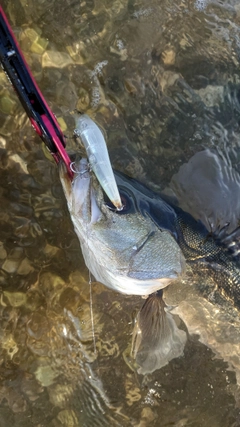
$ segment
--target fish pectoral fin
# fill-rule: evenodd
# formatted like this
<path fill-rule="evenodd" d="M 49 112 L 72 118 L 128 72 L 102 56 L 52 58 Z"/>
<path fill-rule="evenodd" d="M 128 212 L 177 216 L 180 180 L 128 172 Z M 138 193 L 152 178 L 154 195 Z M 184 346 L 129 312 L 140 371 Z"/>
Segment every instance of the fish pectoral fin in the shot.
<path fill-rule="evenodd" d="M 136 361 L 139 367 L 138 369 L 138 373 L 145 374 L 153 372 L 169 363 L 174 358 L 181 356 L 183 353 L 187 337 L 185 332 L 177 327 L 174 318 L 170 313 L 165 310 L 166 306 L 162 298 L 162 291 L 158 291 L 155 293 L 150 295 L 145 302 L 139 313 L 138 313 L 133 333 L 132 342 L 131 355 Z"/>

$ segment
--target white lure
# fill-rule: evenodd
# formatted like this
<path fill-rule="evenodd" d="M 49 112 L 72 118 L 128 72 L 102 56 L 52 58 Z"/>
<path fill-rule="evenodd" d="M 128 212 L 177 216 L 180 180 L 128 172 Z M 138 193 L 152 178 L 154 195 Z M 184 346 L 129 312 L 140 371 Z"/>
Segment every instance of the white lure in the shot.
<path fill-rule="evenodd" d="M 79 116 L 75 115 L 76 128 L 74 134 L 80 138 L 85 147 L 89 163 L 99 182 L 104 191 L 117 210 L 122 210 L 122 204 L 120 196 L 110 161 L 106 144 L 103 134 L 96 124 L 88 115 L 84 114 Z"/>

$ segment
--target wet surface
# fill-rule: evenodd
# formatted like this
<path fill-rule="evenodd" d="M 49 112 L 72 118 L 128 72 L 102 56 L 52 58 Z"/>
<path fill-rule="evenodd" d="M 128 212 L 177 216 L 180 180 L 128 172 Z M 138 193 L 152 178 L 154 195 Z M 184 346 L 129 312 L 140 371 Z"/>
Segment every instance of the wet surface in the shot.
<path fill-rule="evenodd" d="M 175 317 L 180 327 L 189 333 L 183 356 L 173 360 L 161 369 L 145 376 L 139 375 L 128 360 L 134 318 L 142 304 L 141 298 L 119 295 L 94 282 L 89 286 L 89 277 L 68 213 L 56 167 L 43 151 L 41 141 L 34 133 L 6 77 L 0 73 L 0 284 L 1 288 L 0 309 L 0 426 L 160 426 L 240 426 L 239 402 L 239 362 L 240 330 L 238 312 L 227 303 L 213 298 L 209 301 L 203 299 L 212 283 L 208 276 L 199 278 L 193 272 L 166 293 L 166 300 L 170 305 L 178 304 Z M 72 136 L 74 124 L 70 111 L 75 108 L 88 114 L 105 130 L 112 166 L 143 181 L 152 189 L 164 190 L 180 167 L 203 149 L 214 149 L 239 173 L 240 74 L 239 70 L 240 10 L 238 2 L 198 1 L 194 2 L 150 1 L 37 1 L 13 0 L 2 4 L 37 81 L 66 134 L 69 153 L 76 149 Z"/>

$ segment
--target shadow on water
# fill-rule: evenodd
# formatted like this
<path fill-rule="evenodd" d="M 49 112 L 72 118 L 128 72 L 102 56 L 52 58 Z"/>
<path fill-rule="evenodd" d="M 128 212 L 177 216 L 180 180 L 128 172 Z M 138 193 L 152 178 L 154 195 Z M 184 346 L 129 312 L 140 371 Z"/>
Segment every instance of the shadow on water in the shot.
<path fill-rule="evenodd" d="M 227 426 L 236 427 L 240 424 L 239 407 L 239 318 L 237 310 L 216 294 L 214 284 L 208 274 L 201 274 L 189 269 L 184 278 L 167 289 L 163 299 L 170 308 L 169 315 L 187 338 L 183 356 L 174 358 L 160 369 L 146 375 L 139 374 L 130 353 L 134 320 L 142 305 L 142 298 L 120 295 L 97 283 L 92 284 L 93 321 L 96 347 L 94 351 L 90 301 L 89 278 L 68 213 L 55 165 L 44 154 L 39 140 L 32 130 L 9 83 L 2 72 L 0 78 L 0 268 L 1 297 L 0 302 L 0 426 L 150 426 Z M 87 113 L 100 124 L 107 134 L 109 153 L 114 167 L 140 180 L 155 190 L 166 190 L 179 199 L 179 205 L 207 224 L 223 224 L 226 217 L 231 216 L 232 228 L 238 223 L 239 153 L 239 83 L 239 6 L 237 2 L 200 1 L 192 2 L 143 0 L 85 1 L 14 1 L 1 2 L 37 81 L 66 134 L 70 153 L 76 149 L 72 136 L 74 122 L 68 111 L 76 108 Z M 217 206 L 212 203 L 216 188 L 222 191 Z M 203 178 L 199 181 L 199 169 Z"/>

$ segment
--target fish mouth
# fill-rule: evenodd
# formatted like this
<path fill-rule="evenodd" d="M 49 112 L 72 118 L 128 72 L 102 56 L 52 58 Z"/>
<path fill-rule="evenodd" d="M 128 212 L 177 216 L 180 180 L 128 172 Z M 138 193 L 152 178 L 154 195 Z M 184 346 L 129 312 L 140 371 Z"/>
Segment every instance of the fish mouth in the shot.
<path fill-rule="evenodd" d="M 111 166 L 110 159 L 107 163 L 107 168 L 105 168 L 100 163 L 98 166 L 98 173 L 96 174 L 91 165 L 88 159 L 82 158 L 78 164 L 78 161 L 73 161 L 70 166 L 73 173 L 73 180 L 71 181 L 67 173 L 67 170 L 64 163 L 60 162 L 59 167 L 61 181 L 64 182 L 64 187 L 67 199 L 69 200 L 72 191 L 72 187 L 74 187 L 76 182 L 80 177 L 84 178 L 91 175 L 91 172 L 93 172 L 97 179 L 103 191 L 112 205 L 117 211 L 121 211 L 123 208 L 123 206 L 114 174 Z M 109 172 L 110 169 L 111 175 Z"/>
<path fill-rule="evenodd" d="M 79 160 L 78 155 L 75 160 L 71 163 L 70 167 L 73 173 L 73 181 L 69 177 L 65 164 L 62 162 L 59 163 L 59 172 L 60 178 L 70 211 L 78 212 L 78 214 L 82 213 L 87 223 L 92 224 L 97 223 L 102 214 L 96 199 L 96 187 L 92 183 L 97 180 L 101 189 L 107 196 L 108 201 L 112 204 L 113 209 L 120 212 L 123 208 L 116 181 L 114 175 L 110 182 L 106 180 L 106 174 L 103 173 L 97 176 L 92 170 L 91 166 L 88 159 L 83 157 Z M 118 197 L 116 200 L 116 188 L 117 190 Z M 111 167 L 110 160 L 109 162 L 109 167 Z M 85 205 L 86 209 L 83 209 Z M 108 177 L 109 173 L 107 173 Z"/>

